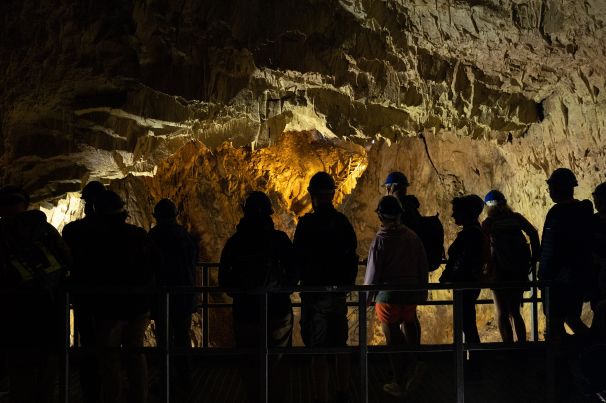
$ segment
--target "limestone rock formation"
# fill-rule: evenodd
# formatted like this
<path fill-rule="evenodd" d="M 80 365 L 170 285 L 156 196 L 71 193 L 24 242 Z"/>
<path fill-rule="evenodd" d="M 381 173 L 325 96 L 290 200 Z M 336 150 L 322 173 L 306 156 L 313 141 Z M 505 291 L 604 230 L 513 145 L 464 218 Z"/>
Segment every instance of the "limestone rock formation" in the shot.
<path fill-rule="evenodd" d="M 88 179 L 102 179 L 127 197 L 132 221 L 150 226 L 150 206 L 161 196 L 174 197 L 183 209 L 183 220 L 200 235 L 206 259 L 216 260 L 222 243 L 239 217 L 238 203 L 247 190 L 266 189 L 277 206 L 279 227 L 292 231 L 297 216 L 309 209 L 304 183 L 316 170 L 325 169 L 337 176 L 342 187 L 338 200 L 354 224 L 360 240 L 360 252 L 363 256 L 378 223 L 373 212 L 384 176 L 395 168 L 407 173 L 426 213 L 440 213 L 451 241 L 457 229 L 449 220 L 451 197 L 470 192 L 482 194 L 495 187 L 502 189 L 515 209 L 523 213 L 539 228 L 550 204 L 543 181 L 556 166 L 570 167 L 579 175 L 579 197 L 589 197 L 592 188 L 605 179 L 606 3 L 602 0 L 210 0 L 123 0 L 63 2 L 10 0 L 1 2 L 0 86 L 1 182 L 25 186 L 58 227 L 81 211 L 76 193 Z"/>

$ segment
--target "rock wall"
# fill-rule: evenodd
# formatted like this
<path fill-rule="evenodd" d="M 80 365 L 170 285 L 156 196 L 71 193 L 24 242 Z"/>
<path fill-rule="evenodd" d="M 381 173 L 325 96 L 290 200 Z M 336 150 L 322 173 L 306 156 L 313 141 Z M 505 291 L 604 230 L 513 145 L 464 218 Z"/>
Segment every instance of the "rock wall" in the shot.
<path fill-rule="evenodd" d="M 578 196 L 588 198 L 594 186 L 605 180 L 606 3 L 601 0 L 302 0 L 123 0 L 63 2 L 7 0 L 0 3 L 0 86 L 0 182 L 23 185 L 59 227 L 81 211 L 75 193 L 90 179 L 102 179 L 127 197 L 132 220 L 147 227 L 151 224 L 150 207 L 159 197 L 172 196 L 184 210 L 182 219 L 200 236 L 206 258 L 217 260 L 219 247 L 237 220 L 239 200 L 248 189 L 266 189 L 278 206 L 277 225 L 291 231 L 297 216 L 310 208 L 304 184 L 316 169 L 330 169 L 344 185 L 340 205 L 354 223 L 360 239 L 360 255 L 364 254 L 378 223 L 373 212 L 385 174 L 396 168 L 407 173 L 426 213 L 441 213 L 450 242 L 457 230 L 450 221 L 450 200 L 455 195 L 472 192 L 483 194 L 494 187 L 502 189 L 513 206 L 539 227 L 550 204 L 543 182 L 551 170 L 562 165 L 573 169 L 579 178 Z"/>

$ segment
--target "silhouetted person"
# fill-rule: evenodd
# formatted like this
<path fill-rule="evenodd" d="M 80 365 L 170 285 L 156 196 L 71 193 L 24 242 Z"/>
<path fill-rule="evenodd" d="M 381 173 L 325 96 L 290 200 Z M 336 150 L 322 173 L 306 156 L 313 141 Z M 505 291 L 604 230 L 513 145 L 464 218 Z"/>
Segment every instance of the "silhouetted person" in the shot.
<path fill-rule="evenodd" d="M 404 211 L 401 217 L 401 223 L 405 225 L 415 233 L 422 241 L 427 258 L 428 270 L 433 271 L 440 267 L 444 258 L 444 229 L 438 215 L 424 217 L 419 213 L 420 204 L 419 200 L 413 195 L 408 194 L 409 181 L 403 173 L 395 171 L 390 173 L 387 177 L 384 183 L 387 195 L 391 195 L 397 198 L 400 202 Z M 421 324 L 417 319 L 418 334 L 421 335 Z"/>
<path fill-rule="evenodd" d="M 593 264 L 592 287 L 590 297 L 591 306 L 594 313 L 591 329 L 594 341 L 601 343 L 606 343 L 606 182 L 597 186 L 593 193 L 594 204 L 597 211 L 593 217 L 593 241 L 592 245 L 593 253 Z"/>
<path fill-rule="evenodd" d="M 98 195 L 94 203 L 95 214 L 93 234 L 91 243 L 88 250 L 88 265 L 90 272 L 90 286 L 103 287 L 141 288 L 151 285 L 153 280 L 152 266 L 145 229 L 124 222 L 128 215 L 124 208 L 124 203 L 117 194 L 111 191 L 107 191 Z M 120 353 L 106 349 L 119 347 L 132 348 L 143 347 L 144 335 L 150 321 L 151 295 L 137 292 L 129 293 L 109 292 L 106 294 L 96 295 L 96 302 L 93 307 L 99 351 L 100 377 L 102 388 L 102 402 L 113 403 L 118 399 L 122 390 L 120 371 Z M 124 352 L 123 357 L 128 379 L 127 402 L 138 403 L 147 401 L 147 367 L 145 354 L 137 352 Z"/>
<path fill-rule="evenodd" d="M 426 286 L 428 282 L 428 269 L 425 251 L 420 238 L 411 230 L 401 223 L 402 208 L 398 200 L 392 196 L 384 196 L 380 201 L 376 211 L 381 222 L 381 226 L 370 246 L 364 284 L 409 285 Z M 386 338 L 387 345 L 419 345 L 420 338 L 416 308 L 418 303 L 424 302 L 427 297 L 427 291 L 413 292 L 379 291 L 375 298 L 375 310 Z M 393 381 L 383 386 L 386 392 L 398 397 L 405 394 L 416 376 L 416 360 L 413 354 L 406 354 L 407 363 L 402 361 L 402 356 L 388 354 L 393 370 Z M 403 364 L 407 364 L 408 374 L 404 372 Z"/>
<path fill-rule="evenodd" d="M 149 231 L 149 236 L 154 253 L 157 285 L 170 287 L 177 286 L 195 286 L 195 270 L 198 258 L 198 246 L 185 228 L 177 223 L 178 210 L 174 203 L 168 199 L 162 199 L 155 205 L 153 215 L 158 223 Z M 195 295 L 184 293 L 172 293 L 169 299 L 169 339 L 172 346 L 182 348 L 191 347 L 191 338 L 190 334 L 192 314 L 195 306 Z M 179 382 L 176 389 L 187 393 L 191 386 L 191 365 L 188 357 L 177 357 L 174 359 L 176 374 L 175 381 Z M 158 308 L 154 316 L 156 327 L 156 338 L 159 346 L 166 344 L 165 331 L 165 318 L 162 314 L 163 310 Z M 165 302 L 160 300 L 160 304 Z"/>
<path fill-rule="evenodd" d="M 487 217 L 482 224 L 482 229 L 488 237 L 490 242 L 490 258 L 487 263 L 487 273 L 498 282 L 522 282 L 527 281 L 532 265 L 538 261 L 540 245 L 537 231 L 528 220 L 520 214 L 513 211 L 508 205 L 505 197 L 499 190 L 492 190 L 486 195 L 484 200 L 487 206 Z M 518 342 L 526 341 L 526 327 L 520 311 L 524 289 L 509 289 L 494 289 L 493 292 L 500 334 L 504 342 L 514 342 L 513 335 L 512 322 L 513 322 Z M 532 251 L 529 246 L 524 234 L 529 238 Z"/>
<path fill-rule="evenodd" d="M 64 225 L 62 236 L 69 248 L 73 263 L 71 268 L 70 282 L 73 286 L 92 284 L 89 278 L 88 249 L 93 240 L 91 231 L 94 214 L 94 202 L 97 196 L 106 190 L 103 184 L 97 181 L 91 181 L 84 186 L 81 193 L 81 198 L 84 203 L 84 217 Z M 87 349 L 93 349 L 96 344 L 93 313 L 91 307 L 91 299 L 93 302 L 96 296 L 86 295 L 79 295 L 75 293 L 71 299 L 74 309 L 75 329 L 78 333 L 80 346 Z M 80 379 L 84 401 L 88 403 L 99 402 L 100 392 L 96 357 L 92 355 L 86 355 L 81 358 Z"/>
<path fill-rule="evenodd" d="M 467 195 L 460 197 L 455 197 L 452 201 L 452 216 L 456 224 L 463 227 L 448 250 L 448 262 L 440 278 L 440 282 L 462 282 L 466 283 L 480 281 L 484 270 L 487 242 L 478 220 L 484 206 L 483 200 L 478 195 Z M 462 290 L 463 331 L 466 343 L 479 343 L 480 339 L 477 328 L 475 303 L 480 293 L 481 289 Z"/>
<path fill-rule="evenodd" d="M 226 243 L 221 255 L 219 274 L 219 286 L 224 287 L 232 287 L 244 291 L 233 295 L 233 324 L 236 346 L 241 348 L 258 347 L 261 339 L 260 317 L 265 290 L 273 286 L 282 286 L 295 285 L 298 281 L 293 260 L 293 249 L 291 241 L 285 233 L 275 229 L 271 216 L 273 211 L 269 197 L 264 192 L 254 191 L 249 194 L 243 206 L 243 216 L 236 228 L 236 232 Z M 267 322 L 268 326 L 268 347 L 292 347 L 292 338 L 293 316 L 290 295 L 285 293 L 271 293 L 268 298 Z M 259 377 L 244 377 L 252 401 L 255 401 Z M 280 373 L 277 369 L 276 362 L 271 362 L 271 379 L 278 389 Z"/>
<path fill-rule="evenodd" d="M 294 237 L 294 245 L 301 275 L 301 286 L 345 286 L 354 284 L 357 273 L 358 258 L 356 254 L 357 242 L 355 233 L 348 219 L 342 214 L 336 211 L 332 203 L 336 187 L 333 178 L 325 172 L 318 172 L 311 178 L 308 189 L 310 194 L 314 211 L 305 215 L 299 220 Z M 346 293 L 301 293 L 301 334 L 306 347 L 343 347 L 347 345 L 348 331 Z M 325 402 L 329 400 L 328 382 L 329 378 L 329 362 L 325 356 L 313 358 L 314 373 L 318 402 Z M 336 354 L 336 384 L 337 394 L 336 401 L 346 401 L 349 378 L 349 356 Z"/>
<path fill-rule="evenodd" d="M 542 247 L 539 271 L 539 279 L 553 282 L 550 297 L 551 312 L 546 313 L 550 315 L 554 340 L 560 340 L 565 333 L 564 323 L 568 324 L 575 334 L 583 334 L 587 332 L 587 327 L 581 320 L 581 316 L 584 297 L 588 294 L 588 284 L 590 276 L 591 260 L 591 224 L 593 213 L 593 206 L 589 200 L 578 201 L 574 197 L 574 189 L 578 184 L 573 172 L 565 168 L 558 168 L 552 173 L 547 182 L 551 199 L 556 203 L 549 211 L 546 217 L 542 237 Z"/>
<path fill-rule="evenodd" d="M 53 398 L 55 379 L 58 372 L 58 355 L 63 345 L 65 320 L 63 294 L 59 293 L 59 288 L 67 272 L 68 258 L 67 248 L 56 229 L 47 223 L 45 214 L 38 210 L 27 210 L 29 203 L 29 195 L 23 190 L 14 186 L 5 186 L 0 192 L 0 287 L 19 293 L 13 295 L 0 293 L 0 321 L 2 328 L 0 335 L 0 347 L 6 350 L 7 369 L 10 382 L 10 392 L 12 401 L 22 403 L 52 402 Z"/>

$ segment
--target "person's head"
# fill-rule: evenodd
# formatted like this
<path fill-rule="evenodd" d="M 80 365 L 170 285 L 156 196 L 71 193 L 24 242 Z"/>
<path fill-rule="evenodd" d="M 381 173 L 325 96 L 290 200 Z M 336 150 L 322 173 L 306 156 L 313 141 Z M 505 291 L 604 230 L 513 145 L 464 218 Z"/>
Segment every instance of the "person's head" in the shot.
<path fill-rule="evenodd" d="M 402 199 L 406 196 L 409 183 L 408 179 L 403 173 L 395 171 L 390 173 L 387 177 L 384 183 L 387 195 L 392 195 L 400 199 Z"/>
<path fill-rule="evenodd" d="M 403 210 L 405 215 L 409 217 L 416 217 L 420 216 L 419 207 L 420 209 L 420 203 L 416 196 L 412 195 L 405 195 L 401 201 Z"/>
<path fill-rule="evenodd" d="M 85 185 L 81 192 L 81 199 L 85 201 L 84 210 L 85 215 L 89 215 L 94 214 L 94 202 L 97 196 L 101 193 L 106 191 L 105 186 L 101 182 L 97 181 L 91 181 Z"/>
<path fill-rule="evenodd" d="M 112 191 L 108 190 L 99 194 L 94 201 L 94 209 L 96 217 L 98 217 L 104 220 L 115 221 L 123 221 L 127 219 L 128 214 L 124 208 L 125 203 L 124 202 L 119 195 Z"/>
<path fill-rule="evenodd" d="M 579 186 L 575 175 L 570 169 L 564 168 L 557 168 L 547 180 L 549 194 L 553 202 L 557 203 L 569 201 L 573 200 L 574 196 L 574 187 Z"/>
<path fill-rule="evenodd" d="M 395 224 L 399 222 L 403 211 L 402 205 L 401 205 L 399 200 L 395 196 L 388 195 L 381 198 L 375 211 L 383 224 L 387 225 L 391 224 Z"/>
<path fill-rule="evenodd" d="M 19 187 L 11 185 L 7 185 L 0 189 L 0 217 L 7 217 L 15 215 L 21 212 L 26 211 L 29 205 L 29 194 L 23 189 Z"/>
<path fill-rule="evenodd" d="M 489 216 L 510 210 L 507 204 L 507 201 L 503 193 L 498 190 L 491 190 L 486 194 L 484 198 L 484 202 L 488 208 L 487 213 Z"/>
<path fill-rule="evenodd" d="M 308 190 L 310 194 L 312 202 L 312 205 L 314 209 L 322 205 L 331 205 L 335 194 L 336 187 L 334 179 L 326 172 L 318 172 L 312 176 L 309 183 Z"/>
<path fill-rule="evenodd" d="M 175 204 L 170 200 L 166 198 L 162 198 L 154 207 L 153 215 L 159 225 L 161 223 L 166 223 L 175 222 L 178 214 L 178 210 Z"/>
<path fill-rule="evenodd" d="M 594 203 L 595 207 L 599 214 L 606 214 L 606 181 L 597 186 L 594 191 L 593 194 Z"/>
<path fill-rule="evenodd" d="M 452 215 L 457 225 L 465 225 L 477 222 L 480 215 L 484 207 L 484 201 L 479 196 L 472 194 L 453 198 L 452 203 Z"/>
<path fill-rule="evenodd" d="M 273 212 L 272 204 L 270 199 L 264 192 L 258 191 L 252 191 L 247 197 L 242 207 L 243 212 L 245 217 L 250 218 L 263 218 L 271 216 Z"/>

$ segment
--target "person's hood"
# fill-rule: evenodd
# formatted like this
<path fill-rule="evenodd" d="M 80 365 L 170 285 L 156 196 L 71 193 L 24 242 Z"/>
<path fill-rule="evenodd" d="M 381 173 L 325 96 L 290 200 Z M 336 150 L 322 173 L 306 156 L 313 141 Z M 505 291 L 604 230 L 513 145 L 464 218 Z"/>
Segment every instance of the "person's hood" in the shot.
<path fill-rule="evenodd" d="M 376 235 L 379 238 L 386 238 L 397 237 L 407 233 L 411 230 L 404 225 L 400 224 L 399 225 L 387 226 L 381 226 Z"/>
<path fill-rule="evenodd" d="M 237 225 L 236 228 L 237 232 L 252 232 L 269 231 L 274 229 L 274 224 L 271 216 L 264 216 L 254 217 L 244 216 Z"/>
<path fill-rule="evenodd" d="M 33 240 L 42 239 L 46 234 L 48 230 L 48 225 L 45 213 L 39 210 L 28 210 L 11 217 L 6 217 L 1 220 L 1 225 L 4 231 L 6 231 L 15 242 L 19 242 L 19 240 Z"/>

